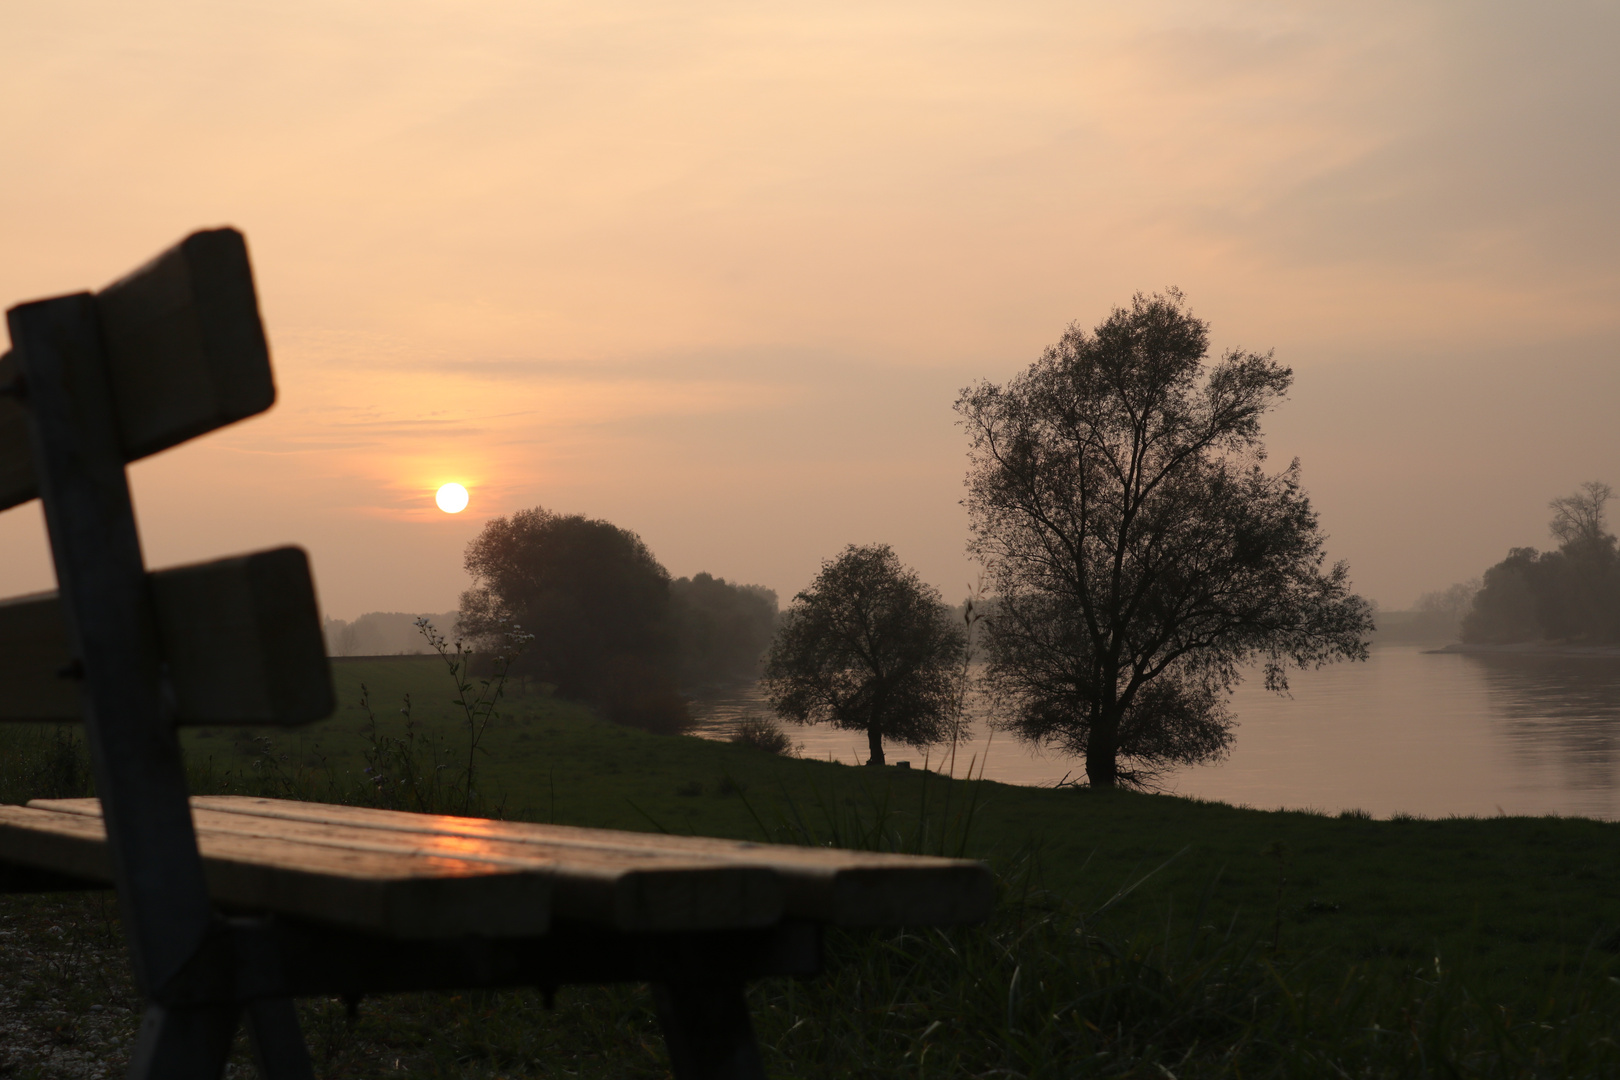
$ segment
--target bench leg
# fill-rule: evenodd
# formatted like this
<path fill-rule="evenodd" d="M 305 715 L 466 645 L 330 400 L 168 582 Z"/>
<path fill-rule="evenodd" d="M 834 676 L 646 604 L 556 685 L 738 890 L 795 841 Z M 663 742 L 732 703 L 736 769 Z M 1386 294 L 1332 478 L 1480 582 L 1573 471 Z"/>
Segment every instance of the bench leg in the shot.
<path fill-rule="evenodd" d="M 128 1073 L 129 1080 L 217 1080 L 222 1076 L 235 1034 L 239 1010 L 235 1004 L 190 1008 L 174 1008 L 150 1002 L 145 1011 Z"/>
<path fill-rule="evenodd" d="M 313 1066 L 299 1026 L 293 1001 L 289 998 L 262 998 L 249 1002 L 246 1012 L 247 1027 L 253 1047 L 255 1063 L 260 1080 L 314 1080 Z"/>
<path fill-rule="evenodd" d="M 741 980 L 718 980 L 656 984 L 652 987 L 659 1019 L 665 1036 L 676 1080 L 764 1080 L 765 1073 L 746 1004 Z"/>

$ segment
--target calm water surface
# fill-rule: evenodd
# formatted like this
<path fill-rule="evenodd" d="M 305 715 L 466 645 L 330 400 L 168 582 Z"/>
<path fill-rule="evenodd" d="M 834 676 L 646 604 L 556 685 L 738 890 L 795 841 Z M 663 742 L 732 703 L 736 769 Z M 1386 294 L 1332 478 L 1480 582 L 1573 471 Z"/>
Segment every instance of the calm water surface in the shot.
<path fill-rule="evenodd" d="M 1429 815 L 1561 814 L 1620 819 L 1620 658 L 1435 655 L 1422 646 L 1377 645 L 1369 661 L 1294 674 L 1291 698 L 1266 693 L 1255 678 L 1239 689 L 1232 703 L 1240 724 L 1234 753 L 1222 764 L 1179 771 L 1165 786 L 1181 794 L 1264 808 L 1365 809 L 1382 818 L 1397 813 Z M 971 741 L 958 748 L 955 772 L 963 775 L 970 761 L 987 779 L 1047 786 L 1084 773 L 1080 761 L 1035 751 L 1002 733 L 994 733 L 979 708 Z M 744 714 L 771 715 L 755 686 L 725 697 L 694 701 L 701 736 L 724 739 Z M 858 763 L 866 758 L 865 735 L 821 726 L 787 728 L 804 756 Z M 939 754 L 890 745 L 887 757 L 940 768 Z"/>

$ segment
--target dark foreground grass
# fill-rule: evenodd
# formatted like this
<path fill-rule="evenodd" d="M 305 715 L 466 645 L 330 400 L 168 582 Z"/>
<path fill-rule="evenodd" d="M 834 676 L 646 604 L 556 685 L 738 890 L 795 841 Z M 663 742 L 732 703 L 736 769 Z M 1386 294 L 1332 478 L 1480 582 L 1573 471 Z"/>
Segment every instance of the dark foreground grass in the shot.
<path fill-rule="evenodd" d="M 1618 1076 L 1620 852 L 1614 825 L 1574 819 L 1386 821 L 1253 811 L 1162 796 L 1041 790 L 785 759 L 727 744 L 654 736 L 601 724 L 582 709 L 519 688 L 486 738 L 478 800 L 483 810 L 520 819 L 976 855 L 997 868 L 1004 897 L 986 927 L 829 935 L 827 973 L 813 980 L 766 980 L 753 989 L 754 1014 L 773 1074 L 812 1076 Z M 668 1071 L 647 995 L 636 987 L 564 989 L 551 1013 L 529 992 L 411 995 L 366 1002 L 352 1023 L 337 1002 L 306 1002 L 305 1020 L 324 1075 L 657 1076 Z M 198 788 L 373 802 L 400 798 L 396 774 L 377 781 L 377 762 L 399 768 L 402 748 L 441 779 L 435 798 L 453 798 L 457 739 L 436 659 L 337 664 L 344 710 L 304 734 L 188 733 L 188 752 Z M 74 750 L 48 731 L 0 730 L 0 797 L 71 793 L 41 785 L 85 783 L 67 764 Z M 99 898 L 7 898 L 22 933 L 48 951 L 52 939 L 27 905 L 82 905 L 85 915 L 47 917 L 99 929 L 107 966 L 119 952 Z M 376 724 L 356 705 L 364 681 Z"/>
<path fill-rule="evenodd" d="M 1612 1032 L 1619 1010 L 1612 981 L 1579 970 L 1547 982 L 1539 1007 L 1517 1012 L 1477 999 L 1457 973 L 1352 968 L 1338 980 L 1306 979 L 1286 963 L 1222 933 L 1127 942 L 1092 932 L 1078 912 L 1011 895 L 989 926 L 946 931 L 831 934 L 826 975 L 806 980 L 765 980 L 752 987 L 750 1004 L 771 1075 L 814 1077 L 1125 1077 L 1559 1077 L 1620 1075 Z M 412 994 L 364 1001 L 353 1019 L 339 1000 L 301 1002 L 303 1024 L 321 1076 L 537 1077 L 541 1076 L 661 1077 L 669 1071 L 648 995 L 640 987 L 564 988 L 549 1011 L 535 992 Z M 89 1063 L 120 1069 L 137 1021 L 108 904 L 95 895 L 8 898 L 0 973 L 6 981 L 0 1068 L 17 1077 L 98 1075 Z"/>

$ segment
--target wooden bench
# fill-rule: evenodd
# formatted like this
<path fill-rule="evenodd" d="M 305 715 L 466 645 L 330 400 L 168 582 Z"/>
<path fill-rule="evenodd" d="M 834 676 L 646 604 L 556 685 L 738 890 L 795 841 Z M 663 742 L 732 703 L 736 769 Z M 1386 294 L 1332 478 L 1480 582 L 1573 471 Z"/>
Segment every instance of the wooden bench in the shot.
<path fill-rule="evenodd" d="M 573 828 L 244 797 L 187 797 L 177 724 L 301 725 L 328 715 L 335 704 L 308 564 L 301 550 L 283 549 L 148 574 L 142 561 L 124 465 L 270 407 L 275 395 L 245 244 L 233 229 L 197 233 L 105 291 L 22 304 L 7 313 L 14 348 L 0 358 L 0 509 L 42 498 L 61 593 L 0 602 L 0 720 L 83 720 L 99 798 L 42 800 L 0 808 L 0 890 L 116 887 L 139 989 L 148 1002 L 129 1075 L 140 1078 L 220 1076 L 236 1026 L 245 1018 L 262 1077 L 313 1077 L 291 999 L 443 988 L 640 981 L 650 983 L 678 1077 L 763 1077 L 742 992 L 747 978 L 816 972 L 825 926 L 938 925 L 983 920 L 993 899 L 989 873 L 977 862 Z"/>

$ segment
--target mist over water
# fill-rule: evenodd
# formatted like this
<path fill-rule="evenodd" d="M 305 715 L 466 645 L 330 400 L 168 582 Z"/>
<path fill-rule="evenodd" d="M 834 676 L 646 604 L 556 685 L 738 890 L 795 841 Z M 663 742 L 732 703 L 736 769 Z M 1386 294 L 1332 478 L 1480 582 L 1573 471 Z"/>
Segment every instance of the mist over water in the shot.
<path fill-rule="evenodd" d="M 1430 815 L 1554 814 L 1620 819 L 1620 658 L 1429 653 L 1429 645 L 1375 645 L 1369 661 L 1293 674 L 1290 697 L 1268 694 L 1254 677 L 1234 695 L 1233 706 L 1240 724 L 1232 756 L 1218 766 L 1183 769 L 1166 779 L 1166 788 L 1174 793 L 1263 808 L 1364 809 L 1382 818 L 1399 813 Z M 983 767 L 986 779 L 1045 786 L 1083 775 L 1083 763 L 1067 756 L 1038 752 L 988 727 L 982 702 L 973 702 L 973 737 L 957 748 L 956 775 Z M 724 739 L 742 715 L 772 715 L 756 685 L 727 696 L 693 701 L 700 736 Z M 857 763 L 866 758 L 865 734 L 822 726 L 800 727 L 784 725 L 805 757 Z M 942 751 L 890 746 L 889 758 L 938 768 Z"/>

